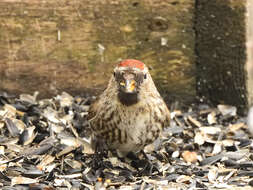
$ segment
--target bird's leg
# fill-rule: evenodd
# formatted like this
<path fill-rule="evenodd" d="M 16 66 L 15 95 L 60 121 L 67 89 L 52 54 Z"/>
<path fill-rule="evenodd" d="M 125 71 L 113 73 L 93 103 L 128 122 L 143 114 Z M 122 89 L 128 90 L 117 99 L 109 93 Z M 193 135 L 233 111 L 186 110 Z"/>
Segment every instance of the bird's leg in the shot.
<path fill-rule="evenodd" d="M 133 152 L 129 152 L 126 156 L 128 158 L 132 160 L 139 160 L 138 156 L 134 153 Z"/>
<path fill-rule="evenodd" d="M 142 170 L 140 172 L 142 175 L 148 168 L 148 175 L 151 175 L 152 174 L 153 166 L 153 165 L 149 159 L 146 154 L 142 149 L 141 151 L 140 151 L 143 156 L 145 161 L 146 161 L 146 163 Z"/>
<path fill-rule="evenodd" d="M 106 148 L 105 145 L 104 141 L 101 140 L 96 138 L 97 139 L 92 139 L 92 148 L 94 149 L 94 153 L 92 161 L 92 164 L 93 168 L 97 168 L 101 167 L 102 164 L 103 166 L 103 158 L 107 156 Z"/>
<path fill-rule="evenodd" d="M 101 155 L 101 157 L 106 156 L 106 151 L 108 148 L 105 141 L 101 138 L 93 137 L 91 139 L 91 146 L 94 151 L 95 151 L 95 155 Z"/>
<path fill-rule="evenodd" d="M 142 176 L 145 175 L 151 175 L 153 170 L 153 165 L 143 150 L 140 151 L 140 152 L 143 157 L 144 158 L 140 158 L 140 156 L 138 156 L 134 153 L 133 152 L 129 152 L 126 157 L 127 158 L 131 160 L 131 165 L 138 170 L 138 175 Z"/>
<path fill-rule="evenodd" d="M 146 154 L 142 149 L 141 151 L 140 151 L 144 158 L 144 159 L 146 162 L 145 166 L 139 171 L 139 174 L 144 175 L 142 174 L 146 174 L 145 170 L 146 171 L 148 171 L 147 174 L 148 175 L 152 175 L 153 171 L 153 169 L 157 170 L 159 172 L 158 168 L 151 162 Z"/>

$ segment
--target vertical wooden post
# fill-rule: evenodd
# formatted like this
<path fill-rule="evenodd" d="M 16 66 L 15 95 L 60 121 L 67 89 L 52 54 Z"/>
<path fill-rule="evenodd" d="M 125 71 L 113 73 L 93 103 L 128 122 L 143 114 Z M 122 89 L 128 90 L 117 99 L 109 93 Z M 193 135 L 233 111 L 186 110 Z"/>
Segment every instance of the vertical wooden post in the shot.
<path fill-rule="evenodd" d="M 222 103 L 234 105 L 238 107 L 240 111 L 244 110 L 251 103 L 253 98 L 252 85 L 250 71 L 252 64 L 251 58 L 252 50 L 251 46 L 252 36 L 250 33 L 252 33 L 252 14 L 252 5 L 251 0 L 196 0 L 196 15 L 195 19 L 196 41 L 196 47 L 195 51 L 197 55 L 196 57 L 197 69 L 197 92 L 200 97 L 204 99 L 210 100 L 215 103 Z"/>
<path fill-rule="evenodd" d="M 247 2 L 247 12 L 246 17 L 247 35 L 247 39 L 246 37 L 247 43 L 246 42 L 247 52 L 247 57 L 246 68 L 248 75 L 247 85 L 248 89 L 248 99 L 250 106 L 253 102 L 253 1 L 249 0 Z"/>

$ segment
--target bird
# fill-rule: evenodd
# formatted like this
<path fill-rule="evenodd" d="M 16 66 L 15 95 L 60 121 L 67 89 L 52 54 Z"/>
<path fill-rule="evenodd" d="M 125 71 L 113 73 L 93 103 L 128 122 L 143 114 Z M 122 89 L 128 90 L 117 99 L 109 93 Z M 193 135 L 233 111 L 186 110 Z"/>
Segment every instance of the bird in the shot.
<path fill-rule="evenodd" d="M 96 150 L 103 149 L 116 150 L 118 157 L 125 157 L 129 152 L 137 153 L 143 150 L 145 146 L 154 142 L 159 136 L 165 127 L 169 127 L 170 117 L 170 112 L 158 91 L 153 81 L 148 68 L 143 62 L 135 59 L 126 59 L 117 64 L 110 79 L 107 87 L 97 99 L 90 106 L 88 113 L 88 120 L 92 132 L 91 141 L 91 146 Z"/>

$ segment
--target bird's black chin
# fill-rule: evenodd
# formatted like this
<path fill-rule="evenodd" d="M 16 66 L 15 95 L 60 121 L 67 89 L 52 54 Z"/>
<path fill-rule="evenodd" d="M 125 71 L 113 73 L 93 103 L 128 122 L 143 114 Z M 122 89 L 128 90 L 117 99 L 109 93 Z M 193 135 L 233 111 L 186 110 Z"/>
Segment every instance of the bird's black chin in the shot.
<path fill-rule="evenodd" d="M 130 106 L 137 103 L 138 101 L 138 94 L 137 92 L 133 93 L 128 93 L 120 91 L 119 90 L 118 96 L 119 100 L 123 105 Z"/>

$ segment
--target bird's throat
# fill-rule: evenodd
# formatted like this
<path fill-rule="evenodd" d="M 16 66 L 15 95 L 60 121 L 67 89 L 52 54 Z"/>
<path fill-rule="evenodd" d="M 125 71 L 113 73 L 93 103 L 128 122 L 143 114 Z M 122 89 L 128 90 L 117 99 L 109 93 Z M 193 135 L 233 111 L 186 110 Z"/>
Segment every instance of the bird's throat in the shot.
<path fill-rule="evenodd" d="M 138 103 L 138 93 L 129 93 L 119 92 L 118 94 L 118 98 L 119 100 L 123 105 L 130 106 L 134 104 Z"/>

